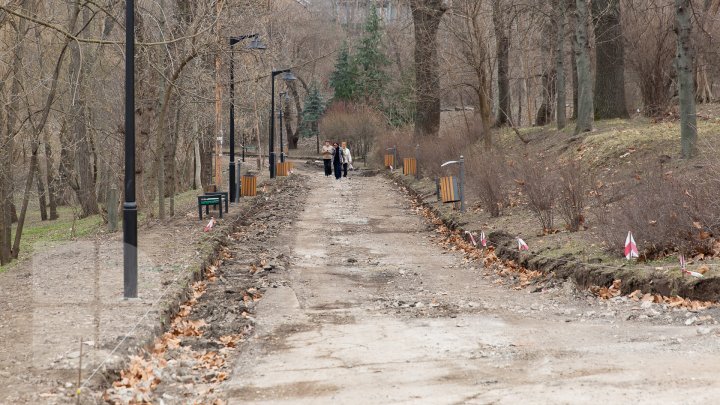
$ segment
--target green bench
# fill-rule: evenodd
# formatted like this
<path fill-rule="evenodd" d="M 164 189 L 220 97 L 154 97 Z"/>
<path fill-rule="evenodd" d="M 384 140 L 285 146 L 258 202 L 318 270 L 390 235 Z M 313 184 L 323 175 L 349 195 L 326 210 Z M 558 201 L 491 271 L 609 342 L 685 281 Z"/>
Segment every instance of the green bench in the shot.
<path fill-rule="evenodd" d="M 202 208 L 205 207 L 207 216 L 209 213 L 209 207 L 213 206 L 217 207 L 219 213 L 219 217 L 222 218 L 223 214 L 222 201 L 224 195 L 201 195 L 197 197 L 198 199 L 198 207 L 199 219 L 202 220 Z"/>
<path fill-rule="evenodd" d="M 229 211 L 229 205 L 228 207 L 229 201 L 229 192 L 215 191 L 204 192 L 206 196 L 221 196 L 224 198 L 225 212 L 226 213 L 230 212 Z"/>

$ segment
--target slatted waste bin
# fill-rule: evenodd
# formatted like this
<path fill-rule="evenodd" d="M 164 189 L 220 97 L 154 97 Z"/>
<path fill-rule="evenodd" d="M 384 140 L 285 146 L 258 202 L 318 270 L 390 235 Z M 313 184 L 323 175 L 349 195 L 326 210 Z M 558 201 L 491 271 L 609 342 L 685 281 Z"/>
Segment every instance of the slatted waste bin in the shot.
<path fill-rule="evenodd" d="M 417 162 L 415 158 L 404 158 L 403 169 L 403 174 L 407 176 L 410 175 L 416 175 L 417 173 Z"/>
<path fill-rule="evenodd" d="M 279 176 L 288 176 L 290 171 L 290 167 L 291 167 L 289 162 L 280 162 L 282 163 L 277 163 L 276 168 L 276 175 Z"/>
<path fill-rule="evenodd" d="M 441 199 L 443 203 L 452 203 L 457 202 L 461 200 L 460 195 L 457 178 L 453 176 L 449 176 L 445 177 L 440 177 L 440 189 Z"/>
<path fill-rule="evenodd" d="M 257 196 L 257 191 L 256 176 L 252 175 L 243 175 L 241 182 L 241 191 L 242 196 Z"/>
<path fill-rule="evenodd" d="M 384 156 L 384 164 L 386 168 L 395 167 L 394 160 L 394 155 L 390 154 Z"/>

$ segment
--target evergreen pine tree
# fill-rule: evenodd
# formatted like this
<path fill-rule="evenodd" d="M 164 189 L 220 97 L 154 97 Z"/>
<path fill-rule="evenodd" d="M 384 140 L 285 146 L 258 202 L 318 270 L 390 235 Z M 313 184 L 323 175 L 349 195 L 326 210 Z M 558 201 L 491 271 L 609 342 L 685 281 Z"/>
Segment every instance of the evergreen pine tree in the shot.
<path fill-rule="evenodd" d="M 344 44 L 338 55 L 335 66 L 335 71 L 331 73 L 330 81 L 330 85 L 334 90 L 334 99 L 341 101 L 353 101 L 357 85 L 356 82 L 357 71 L 350 55 L 347 44 Z"/>
<path fill-rule="evenodd" d="M 305 98 L 304 102 L 303 117 L 303 121 L 304 127 L 302 131 L 302 136 L 307 137 L 318 136 L 318 123 L 324 111 L 324 102 L 318 88 L 317 84 L 313 82 L 310 86 L 308 93 Z"/>
<path fill-rule="evenodd" d="M 364 33 L 354 59 L 354 63 L 357 70 L 357 77 L 356 81 L 357 85 L 355 99 L 369 105 L 377 106 L 381 106 L 385 87 L 389 80 L 388 76 L 384 70 L 389 64 L 389 60 L 381 49 L 382 43 L 382 29 L 376 7 L 374 4 L 370 7 L 369 13 L 364 28 Z"/>

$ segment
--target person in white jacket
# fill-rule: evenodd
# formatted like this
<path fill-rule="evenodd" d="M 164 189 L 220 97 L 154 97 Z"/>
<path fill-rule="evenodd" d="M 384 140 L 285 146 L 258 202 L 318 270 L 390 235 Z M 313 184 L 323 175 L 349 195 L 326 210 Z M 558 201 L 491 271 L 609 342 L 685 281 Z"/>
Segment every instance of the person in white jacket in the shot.
<path fill-rule="evenodd" d="M 346 142 L 342 142 L 343 164 L 343 177 L 347 177 L 348 168 L 352 168 L 352 157 L 349 149 Z"/>

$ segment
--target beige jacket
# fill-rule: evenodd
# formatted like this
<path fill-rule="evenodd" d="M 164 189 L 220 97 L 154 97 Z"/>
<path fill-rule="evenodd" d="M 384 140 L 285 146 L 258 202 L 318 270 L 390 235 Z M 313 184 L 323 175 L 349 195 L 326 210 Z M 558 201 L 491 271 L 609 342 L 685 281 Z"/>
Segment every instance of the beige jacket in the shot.
<path fill-rule="evenodd" d="M 333 150 L 334 148 L 331 146 L 333 145 L 323 145 L 322 149 L 322 153 L 323 159 L 325 159 L 329 160 L 332 158 Z"/>

